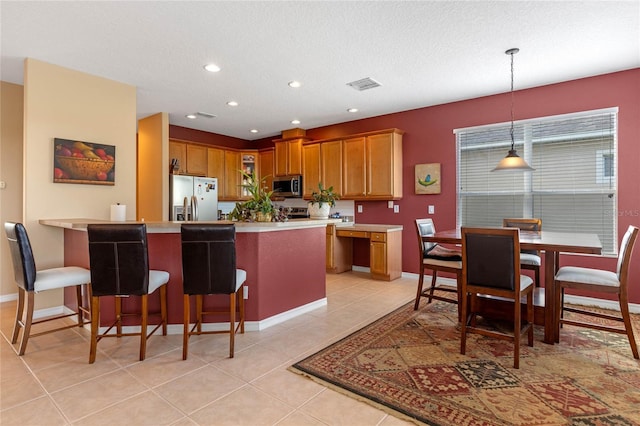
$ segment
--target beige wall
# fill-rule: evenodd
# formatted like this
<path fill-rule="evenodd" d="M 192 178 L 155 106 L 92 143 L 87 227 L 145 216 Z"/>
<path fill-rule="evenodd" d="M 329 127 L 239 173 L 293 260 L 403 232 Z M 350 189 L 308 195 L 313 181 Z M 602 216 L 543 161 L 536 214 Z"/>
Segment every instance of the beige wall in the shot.
<path fill-rule="evenodd" d="M 23 221 L 29 234 L 38 268 L 63 266 L 63 230 L 39 225 L 38 220 L 44 218 L 87 218 L 108 219 L 110 214 L 110 204 L 127 204 L 127 219 L 136 219 L 136 91 L 135 87 L 27 58 L 24 71 L 24 210 Z M 117 146 L 115 186 L 53 183 L 53 141 L 55 137 Z M 36 308 L 62 305 L 62 292 L 48 298 L 36 297 Z"/>
<path fill-rule="evenodd" d="M 168 220 L 169 168 L 169 122 L 167 113 L 159 113 L 138 121 L 138 136 L 137 155 L 140 160 L 138 164 L 137 189 L 137 219 L 161 221 Z"/>
<path fill-rule="evenodd" d="M 4 82 L 0 82 L 0 180 L 6 184 L 5 188 L 0 190 L 0 221 L 2 225 L 6 221 L 23 221 L 23 216 L 22 178 L 23 162 L 22 142 L 23 138 L 23 86 Z M 16 293 L 12 264 L 8 249 L 8 244 L 3 229 L 0 241 L 0 297 L 11 294 Z"/>

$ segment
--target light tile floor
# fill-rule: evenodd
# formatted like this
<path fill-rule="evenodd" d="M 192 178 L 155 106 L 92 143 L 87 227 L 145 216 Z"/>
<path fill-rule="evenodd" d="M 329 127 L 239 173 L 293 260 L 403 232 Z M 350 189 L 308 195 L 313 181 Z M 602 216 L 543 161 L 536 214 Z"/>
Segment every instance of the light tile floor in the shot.
<path fill-rule="evenodd" d="M 328 305 L 262 331 L 236 335 L 235 358 L 228 358 L 228 335 L 195 336 L 190 340 L 188 360 L 182 361 L 182 335 L 153 336 L 149 339 L 146 361 L 138 362 L 138 338 L 104 339 L 98 345 L 98 356 L 95 364 L 89 365 L 88 330 L 75 328 L 30 339 L 25 356 L 17 357 L 9 342 L 16 302 L 0 303 L 0 424 L 5 425 L 250 425 L 374 425 L 394 426 L 410 424 L 369 405 L 338 393 L 287 370 L 290 365 L 349 334 L 413 299 L 417 283 L 416 278 L 403 278 L 390 282 L 374 281 L 361 271 L 326 276 Z"/>

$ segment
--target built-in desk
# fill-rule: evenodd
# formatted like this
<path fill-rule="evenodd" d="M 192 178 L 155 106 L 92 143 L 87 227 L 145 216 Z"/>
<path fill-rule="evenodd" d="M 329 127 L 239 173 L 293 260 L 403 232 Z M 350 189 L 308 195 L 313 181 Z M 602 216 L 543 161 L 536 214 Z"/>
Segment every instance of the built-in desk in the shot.
<path fill-rule="evenodd" d="M 339 273 L 351 270 L 353 261 L 353 238 L 363 238 L 369 240 L 370 252 L 370 270 L 372 278 L 389 281 L 399 278 L 402 272 L 402 225 L 389 225 L 342 223 L 327 225 L 326 264 L 326 270 L 330 273 Z"/>

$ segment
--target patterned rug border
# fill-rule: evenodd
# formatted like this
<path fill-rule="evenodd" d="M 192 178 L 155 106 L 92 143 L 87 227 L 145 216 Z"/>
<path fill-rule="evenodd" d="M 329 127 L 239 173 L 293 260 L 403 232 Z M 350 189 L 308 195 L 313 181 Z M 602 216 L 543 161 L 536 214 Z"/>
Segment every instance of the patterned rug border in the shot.
<path fill-rule="evenodd" d="M 457 322 L 457 316 L 455 312 L 450 313 L 446 310 L 451 308 L 442 309 L 437 305 L 450 305 L 445 303 L 435 302 L 432 304 L 423 306 L 417 311 L 413 311 L 412 306 L 414 301 L 410 301 L 388 313 L 342 338 L 330 344 L 288 367 L 289 371 L 307 378 L 326 387 L 356 400 L 377 408 L 388 414 L 400 419 L 420 425 L 425 425 L 438 426 L 443 424 L 433 417 L 434 412 L 427 410 L 423 416 L 421 410 L 417 411 L 409 405 L 405 408 L 402 404 L 408 403 L 406 398 L 403 403 L 395 401 L 401 401 L 409 395 L 414 395 L 416 391 L 408 391 L 413 393 L 405 394 L 400 400 L 394 399 L 395 396 L 385 400 L 387 395 L 384 394 L 376 395 L 376 392 L 370 392 L 367 387 L 357 387 L 362 384 L 357 381 L 352 382 L 351 377 L 361 380 L 364 378 L 369 383 L 375 383 L 382 387 L 377 389 L 391 389 L 396 393 L 396 387 L 390 388 L 386 386 L 393 386 L 393 382 L 387 382 L 390 376 L 382 377 L 374 375 L 361 375 L 362 371 L 355 367 L 349 359 L 357 354 L 358 348 L 363 348 L 361 355 L 371 351 L 371 349 L 382 348 L 386 346 L 376 346 L 381 340 L 375 339 L 370 341 L 370 337 L 366 334 L 372 334 L 379 333 L 382 340 L 391 337 L 395 339 L 394 334 L 399 330 L 402 324 L 408 325 L 412 322 L 416 321 L 420 323 L 419 319 L 421 314 L 425 314 L 427 310 L 440 315 L 445 319 L 445 323 L 439 325 L 446 324 L 453 321 Z M 537 327 L 536 334 L 536 343 L 533 348 L 529 348 L 525 345 L 526 350 L 524 357 L 527 358 L 526 351 L 530 351 L 529 355 L 532 359 L 531 368 L 538 367 L 537 358 L 542 355 L 541 362 L 547 356 L 565 356 L 573 352 L 579 347 L 584 347 L 588 351 L 594 347 L 585 347 L 584 341 L 591 341 L 592 337 L 581 334 L 584 333 L 592 333 L 594 330 L 583 331 L 579 331 L 575 333 L 567 332 L 563 334 L 566 340 L 558 345 L 551 345 L 547 346 L 541 341 L 542 337 L 542 329 Z M 640 383 L 640 373 L 637 362 L 632 357 L 626 340 L 626 336 L 622 336 L 626 344 L 623 341 L 621 347 L 620 342 L 602 341 L 594 343 L 587 343 L 587 346 L 591 346 L 595 344 L 602 348 L 605 358 L 613 356 L 618 359 L 618 365 L 614 366 L 612 360 L 608 368 L 622 368 L 619 372 L 630 373 L 634 375 L 630 380 Z M 457 418 L 458 412 L 456 408 L 448 403 L 443 404 L 442 399 L 436 395 L 435 399 L 427 393 L 424 399 L 420 397 L 416 401 L 426 404 L 425 408 L 429 406 L 439 408 L 436 412 L 441 413 L 440 409 L 445 409 L 445 413 L 454 414 L 458 420 L 465 424 L 482 425 L 513 424 L 510 422 L 505 422 L 506 418 L 496 418 L 492 421 L 491 416 L 487 417 L 488 412 L 483 413 L 479 412 L 472 413 L 476 410 L 468 412 L 464 410 L 458 413 L 463 415 Z M 602 412 L 603 418 L 600 413 L 595 411 L 590 414 L 586 412 L 580 415 L 574 413 L 565 418 L 560 412 L 560 418 L 554 413 L 555 419 L 562 422 L 552 424 L 611 425 L 621 425 L 640 424 L 630 418 L 626 420 L 618 415 L 615 411 L 607 413 Z M 455 361 L 451 364 L 447 362 L 440 365 L 450 366 L 457 370 L 460 364 L 464 368 L 469 368 L 465 364 L 473 364 L 477 367 L 484 368 L 495 369 L 496 366 L 506 372 L 507 376 L 512 375 L 509 369 L 504 369 L 505 365 L 504 366 L 490 358 L 486 362 L 484 357 L 473 356 L 467 361 L 461 362 Z M 519 392 L 525 392 L 525 394 L 520 393 L 518 398 L 527 397 L 526 393 L 533 391 L 539 391 L 544 392 L 546 383 L 540 383 L 540 388 L 530 388 L 528 384 L 521 377 L 520 382 L 514 382 L 506 387 L 509 388 L 515 383 L 515 386 L 520 387 L 520 383 L 525 387 Z M 501 358 L 505 357 L 511 360 L 506 362 L 512 363 L 512 347 L 505 351 L 504 347 L 501 347 L 499 352 L 501 353 Z M 640 402 L 640 388 L 637 388 L 629 398 L 634 401 L 633 407 L 637 407 L 636 403 Z M 633 408 L 631 412 L 627 409 L 626 412 L 636 419 L 636 416 L 640 416 L 640 409 Z M 636 329 L 640 323 L 639 319 L 636 315 L 632 315 L 632 321 Z M 453 349 L 450 344 L 456 339 L 449 338 L 441 341 L 442 344 L 448 343 L 449 350 Z M 408 364 L 407 368 L 423 368 L 421 364 Z M 333 365 L 338 367 L 334 373 L 330 368 L 322 366 Z M 547 424 L 538 422 L 544 418 L 538 418 L 537 422 L 535 420 L 530 424 Z M 402 370 L 389 370 L 385 367 L 382 371 L 384 373 Z M 401 318 L 394 319 L 397 315 L 409 321 L 407 323 L 403 323 Z M 392 348 L 406 348 L 406 346 L 397 346 L 392 343 Z M 440 327 L 439 330 L 451 329 L 449 324 L 444 328 Z M 543 348 L 551 348 L 551 354 L 546 353 L 547 351 Z M 543 404 L 547 405 L 553 401 L 546 400 Z M 607 375 L 611 375 L 613 371 L 619 371 L 617 370 L 607 371 Z M 453 418 L 449 418 L 449 423 L 445 420 L 446 425 L 452 422 Z M 626 349 L 622 349 L 622 355 L 619 348 L 626 345 Z M 412 341 L 415 345 L 415 340 L 408 340 L 410 347 Z M 399 391 L 403 390 L 405 385 L 400 385 Z M 629 360 L 625 354 L 628 350 L 630 359 Z M 574 379 L 566 375 L 573 384 Z M 388 334 L 382 329 L 383 327 L 390 332 Z M 586 397 L 589 398 L 589 391 L 588 388 Z M 340 369 L 340 373 L 336 376 L 335 373 Z M 574 407 L 564 407 L 564 409 L 571 409 Z M 625 385 L 634 386 L 630 382 Z M 586 390 L 578 388 L 578 392 Z M 451 424 L 459 424 L 457 420 Z M 417 329 L 423 329 L 420 324 Z M 419 374 L 434 374 L 425 372 Z M 503 404 L 508 404 L 509 398 Z M 389 320 L 390 324 L 383 324 Z M 400 336 L 406 335 L 403 331 Z M 335 359 L 337 364 L 330 360 Z M 620 336 L 613 334 L 614 338 Z M 435 368 L 441 366 L 434 364 Z M 550 404 L 546 409 L 552 408 Z M 574 342 L 578 345 L 574 348 Z M 521 353 L 521 365 L 523 356 Z M 362 370 L 373 372 L 374 370 Z M 423 341 L 420 337 L 418 342 Z M 436 368 L 440 373 L 443 371 Z M 604 368 L 609 365 L 605 363 Z M 620 365 L 621 362 L 627 365 Z M 356 376 L 349 376 L 350 373 Z M 426 327 L 425 332 L 430 327 Z M 473 369 L 468 371 L 473 373 Z M 438 413 L 437 418 L 441 417 Z M 500 339 L 491 339 L 495 341 Z M 385 363 L 384 366 L 390 365 Z M 582 328 L 574 328 L 579 330 Z M 476 340 L 475 344 L 479 344 Z M 335 381 L 332 377 L 336 377 Z M 564 423 L 561 419 L 564 418 Z"/>
<path fill-rule="evenodd" d="M 427 420 L 421 420 L 414 417 L 409 414 L 388 405 L 374 397 L 368 395 L 364 395 L 356 390 L 348 389 L 341 384 L 336 383 L 330 379 L 318 377 L 300 365 L 309 359 L 314 357 L 331 349 L 336 345 L 347 340 L 360 333 L 365 329 L 384 321 L 388 318 L 399 313 L 415 301 L 411 300 L 374 321 L 365 325 L 359 329 L 301 360 L 288 367 L 288 371 L 301 375 L 342 394 L 375 407 L 396 417 L 405 420 L 413 422 L 419 425 L 423 425 L 438 426 L 438 425 Z"/>

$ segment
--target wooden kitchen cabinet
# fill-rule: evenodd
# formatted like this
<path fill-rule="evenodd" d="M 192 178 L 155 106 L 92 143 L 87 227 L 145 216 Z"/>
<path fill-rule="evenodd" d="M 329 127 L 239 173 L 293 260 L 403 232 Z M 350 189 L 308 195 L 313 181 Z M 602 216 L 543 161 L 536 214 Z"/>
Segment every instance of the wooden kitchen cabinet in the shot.
<path fill-rule="evenodd" d="M 333 187 L 335 193 L 336 193 L 342 197 L 343 193 L 343 175 L 342 166 L 343 160 L 342 151 L 343 143 L 341 139 L 337 141 L 332 141 L 321 143 L 321 180 L 325 188 Z"/>
<path fill-rule="evenodd" d="M 178 169 L 174 169 L 173 172 L 175 174 L 186 174 L 186 143 L 170 141 L 169 144 L 169 156 L 170 160 L 177 160 Z"/>
<path fill-rule="evenodd" d="M 225 198 L 225 150 L 218 148 L 207 148 L 207 155 L 208 159 L 207 166 L 207 176 L 217 178 L 218 182 L 218 198 L 221 199 Z"/>
<path fill-rule="evenodd" d="M 177 171 L 173 170 L 175 174 L 184 174 L 196 176 L 206 176 L 208 172 L 208 168 L 207 164 L 208 160 L 207 148 L 206 146 L 177 141 L 169 141 L 169 155 L 170 159 L 177 159 L 179 167 Z"/>
<path fill-rule="evenodd" d="M 362 199 L 366 197 L 366 190 L 367 186 L 366 177 L 367 170 L 366 165 L 366 137 L 357 137 L 343 140 L 343 161 L 342 165 L 343 175 L 343 197 L 349 199 Z"/>
<path fill-rule="evenodd" d="M 343 140 L 343 199 L 375 199 L 386 200 L 402 198 L 402 133 L 396 129 Z"/>
<path fill-rule="evenodd" d="M 186 144 L 186 173 L 190 175 L 202 176 L 206 176 L 208 172 L 207 159 L 207 147 L 199 145 L 191 144 Z"/>
<path fill-rule="evenodd" d="M 358 238 L 369 239 L 369 262 L 370 272 L 373 279 L 389 281 L 399 278 L 402 273 L 402 226 L 396 225 L 378 225 L 355 224 L 351 225 L 327 225 L 327 258 L 330 254 L 334 258 L 327 261 L 327 272 L 338 273 L 351 269 L 352 259 L 352 238 Z M 330 237 L 329 227 L 334 227 L 335 236 Z"/>
<path fill-rule="evenodd" d="M 351 270 L 353 262 L 353 246 L 351 238 L 337 238 L 336 225 L 328 224 L 326 231 L 326 271 L 329 273 L 339 273 Z"/>
<path fill-rule="evenodd" d="M 260 177 L 265 179 L 265 184 L 270 191 L 273 187 L 272 185 L 274 174 L 274 149 L 267 149 L 269 150 L 259 151 L 259 167 Z"/>
<path fill-rule="evenodd" d="M 236 151 L 225 150 L 225 168 L 224 191 L 224 197 L 220 197 L 218 199 L 230 201 L 239 200 L 241 197 L 240 185 L 242 181 L 241 178 L 242 177 L 239 171 L 241 167 L 241 153 Z"/>
<path fill-rule="evenodd" d="M 303 198 L 310 199 L 313 192 L 318 190 L 318 184 L 321 180 L 321 144 L 308 144 L 302 146 L 303 178 Z"/>
<path fill-rule="evenodd" d="M 279 140 L 275 141 L 275 175 L 277 176 L 302 175 L 302 144 L 305 139 L 301 138 L 289 140 Z"/>

